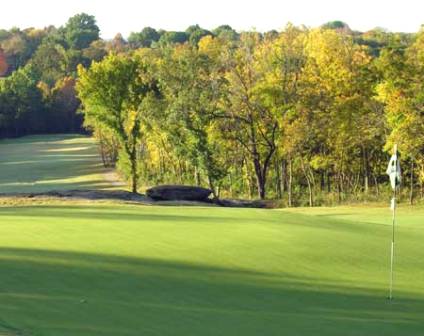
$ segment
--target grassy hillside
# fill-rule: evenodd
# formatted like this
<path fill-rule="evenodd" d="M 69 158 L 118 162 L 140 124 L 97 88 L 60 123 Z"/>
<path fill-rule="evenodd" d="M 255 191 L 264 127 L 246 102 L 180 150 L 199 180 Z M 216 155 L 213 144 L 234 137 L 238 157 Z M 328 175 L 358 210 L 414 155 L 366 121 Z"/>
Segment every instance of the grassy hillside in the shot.
<path fill-rule="evenodd" d="M 231 209 L 225 208 L 147 207 L 127 205 L 101 204 L 59 205 L 0 207 L 0 324 L 19 331 L 24 335 L 62 336 L 147 335 L 229 335 L 359 335 L 422 335 L 424 328 L 424 274 L 423 225 L 424 209 L 400 209 L 399 216 L 395 293 L 395 299 L 391 304 L 387 299 L 390 230 L 390 209 L 356 208 L 277 210 Z"/>
<path fill-rule="evenodd" d="M 0 141 L 0 193 L 23 192 L 40 192 L 54 190 L 87 189 L 103 189 L 112 187 L 112 183 L 104 178 L 106 172 L 101 163 L 94 140 L 88 137 L 73 135 L 45 135 L 41 136 L 30 136 L 17 139 Z"/>

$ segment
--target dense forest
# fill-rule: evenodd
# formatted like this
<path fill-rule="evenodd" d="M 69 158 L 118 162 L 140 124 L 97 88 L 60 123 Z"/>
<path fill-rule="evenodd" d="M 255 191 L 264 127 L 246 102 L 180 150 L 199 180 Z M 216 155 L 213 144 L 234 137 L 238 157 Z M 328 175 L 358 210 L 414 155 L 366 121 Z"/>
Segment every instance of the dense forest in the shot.
<path fill-rule="evenodd" d="M 335 21 L 313 29 L 288 25 L 281 31 L 258 32 L 254 31 L 238 32 L 226 24 L 210 31 L 194 25 L 183 31 L 165 31 L 147 27 L 125 38 L 119 33 L 111 40 L 101 40 L 94 16 L 79 13 L 61 27 L 0 30 L 0 137 L 13 137 L 37 133 L 91 132 L 98 140 L 104 166 L 116 167 L 134 191 L 149 185 L 168 183 L 179 183 L 209 186 L 217 197 L 277 199 L 287 206 L 329 204 L 346 201 L 384 199 L 389 191 L 385 170 L 392 145 L 398 143 L 403 165 L 403 194 L 411 203 L 424 195 L 424 30 L 415 34 L 393 33 L 379 28 L 366 32 L 352 31 L 346 23 Z"/>

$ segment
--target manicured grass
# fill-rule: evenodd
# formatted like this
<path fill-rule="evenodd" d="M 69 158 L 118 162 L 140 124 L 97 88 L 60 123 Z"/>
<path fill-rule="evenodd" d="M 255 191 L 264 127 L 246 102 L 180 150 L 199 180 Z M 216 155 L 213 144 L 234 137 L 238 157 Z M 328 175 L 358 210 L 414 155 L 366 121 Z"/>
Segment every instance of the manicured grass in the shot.
<path fill-rule="evenodd" d="M 150 207 L 116 204 L 52 204 L 46 205 L 0 208 L 0 325 L 25 335 L 62 336 L 133 335 L 214 335 L 326 335 L 385 335 L 422 335 L 424 331 L 424 220 L 424 209 L 400 208 L 399 217 L 395 288 L 395 299 L 391 304 L 387 298 L 390 231 L 390 209 L 357 207 L 283 210 L 268 210 L 184 207 Z"/>
<path fill-rule="evenodd" d="M 0 193 L 29 192 L 41 192 L 53 190 L 88 189 L 104 189 L 112 187 L 112 183 L 105 179 L 106 170 L 102 166 L 94 140 L 88 137 L 73 135 L 43 135 L 41 136 L 30 136 L 17 139 L 5 140 L 0 141 Z"/>
<path fill-rule="evenodd" d="M 395 289 L 395 301 L 389 302 L 387 298 L 391 214 L 388 208 L 354 207 L 277 210 L 146 206 L 112 203 L 38 199 L 34 203 L 29 199 L 10 198 L 0 202 L 0 335 L 46 336 L 161 335 L 180 336 L 286 335 L 361 336 L 422 335 L 424 330 L 424 208 L 400 208 L 398 220 Z M 93 140 L 87 137 L 55 135 L 30 137 L 0 141 L 0 193 L 21 192 L 39 192 L 53 190 L 114 188 L 114 182 L 107 181 Z"/>

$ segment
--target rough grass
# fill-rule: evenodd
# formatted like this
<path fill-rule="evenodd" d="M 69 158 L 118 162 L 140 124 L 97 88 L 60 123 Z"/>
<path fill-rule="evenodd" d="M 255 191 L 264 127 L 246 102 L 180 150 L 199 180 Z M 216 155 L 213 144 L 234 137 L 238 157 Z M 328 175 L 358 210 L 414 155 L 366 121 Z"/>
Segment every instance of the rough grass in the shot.
<path fill-rule="evenodd" d="M 0 207 L 0 321 L 24 335 L 88 335 L 185 335 L 374 335 L 422 335 L 424 328 L 424 252 L 422 246 L 424 209 L 400 208 L 399 217 L 395 286 L 395 299 L 391 304 L 387 299 L 390 228 L 390 211 L 386 208 L 349 207 L 316 209 L 269 210 L 187 207 L 150 207 L 107 203 L 95 204 L 53 204 Z"/>
<path fill-rule="evenodd" d="M 108 171 L 102 166 L 94 140 L 88 137 L 73 135 L 44 135 L 40 136 L 29 136 L 18 139 L 4 140 L 0 141 L 0 193 L 42 192 L 53 190 L 92 189 L 108 189 L 113 188 L 113 184 L 105 178 Z"/>

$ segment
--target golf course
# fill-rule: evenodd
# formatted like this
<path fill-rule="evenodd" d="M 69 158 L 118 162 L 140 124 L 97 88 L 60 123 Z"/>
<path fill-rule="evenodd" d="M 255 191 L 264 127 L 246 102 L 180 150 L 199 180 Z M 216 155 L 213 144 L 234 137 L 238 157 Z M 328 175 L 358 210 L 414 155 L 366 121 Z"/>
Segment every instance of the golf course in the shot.
<path fill-rule="evenodd" d="M 116 201 L 98 201 L 54 199 L 9 202 L 6 195 L 0 206 L 0 335 L 46 336 L 155 335 L 374 335 L 422 335 L 424 330 L 424 256 L 423 207 L 402 205 L 398 208 L 396 255 L 393 301 L 388 300 L 391 224 L 391 213 L 389 207 L 363 205 L 334 207 L 278 209 L 247 209 L 198 206 L 163 206 L 132 204 Z M 27 136 L 16 140 L 0 140 L 0 192 L 4 194 L 50 190 L 115 188 L 102 166 L 93 140 L 82 136 Z"/>

